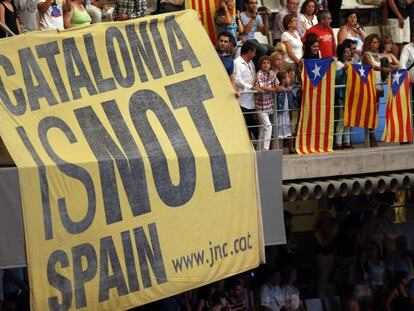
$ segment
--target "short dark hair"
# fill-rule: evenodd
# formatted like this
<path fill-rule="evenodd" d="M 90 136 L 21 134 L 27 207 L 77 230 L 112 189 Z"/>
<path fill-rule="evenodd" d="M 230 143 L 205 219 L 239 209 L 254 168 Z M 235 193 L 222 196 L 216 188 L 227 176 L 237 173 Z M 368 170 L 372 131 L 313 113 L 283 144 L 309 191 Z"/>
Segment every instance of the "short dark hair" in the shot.
<path fill-rule="evenodd" d="M 322 19 L 323 19 L 329 14 L 331 14 L 330 11 L 326 10 L 321 10 L 323 11 L 319 11 L 317 17 L 319 23 Z"/>
<path fill-rule="evenodd" d="M 247 40 L 242 46 L 240 51 L 241 55 L 246 54 L 249 52 L 254 51 L 256 50 L 258 45 L 257 44 L 256 42 L 251 40 Z"/>
<path fill-rule="evenodd" d="M 353 45 L 357 45 L 357 41 L 352 39 L 346 38 L 348 39 L 346 39 L 341 43 L 343 44 L 348 48 L 350 48 L 352 44 Z"/>
<path fill-rule="evenodd" d="M 351 11 L 346 11 L 346 13 L 344 15 L 345 19 L 346 19 L 350 16 L 354 14 L 356 15 L 358 22 L 360 18 L 358 13 L 356 11 L 350 10 Z"/>
<path fill-rule="evenodd" d="M 268 61 L 271 63 L 271 57 L 267 55 L 262 56 L 259 60 L 259 69 L 261 69 L 262 63 L 267 60 Z"/>
<path fill-rule="evenodd" d="M 337 46 L 337 50 L 336 51 L 337 57 L 339 61 L 344 62 L 344 60 L 343 56 L 347 48 L 348 49 L 350 48 L 348 47 L 343 43 Z"/>
<path fill-rule="evenodd" d="M 231 39 L 233 36 L 230 32 L 226 31 L 222 31 L 218 34 L 217 39 L 218 39 L 223 36 L 229 38 L 229 41 L 231 41 Z"/>

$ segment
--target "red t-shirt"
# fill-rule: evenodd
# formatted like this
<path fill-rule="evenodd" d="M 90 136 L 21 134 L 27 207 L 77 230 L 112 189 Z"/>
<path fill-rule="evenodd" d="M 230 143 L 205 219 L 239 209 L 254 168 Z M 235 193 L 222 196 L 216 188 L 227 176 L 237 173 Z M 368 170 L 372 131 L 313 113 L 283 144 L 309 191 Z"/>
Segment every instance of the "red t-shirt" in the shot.
<path fill-rule="evenodd" d="M 309 33 L 314 33 L 319 36 L 319 41 L 321 58 L 331 58 L 335 56 L 335 52 L 334 49 L 335 45 L 334 42 L 335 39 L 333 31 L 331 27 L 325 28 L 320 27 L 318 24 L 312 27 L 306 31 L 305 35 L 303 36 L 303 40 L 305 43 L 306 39 L 306 38 Z"/>

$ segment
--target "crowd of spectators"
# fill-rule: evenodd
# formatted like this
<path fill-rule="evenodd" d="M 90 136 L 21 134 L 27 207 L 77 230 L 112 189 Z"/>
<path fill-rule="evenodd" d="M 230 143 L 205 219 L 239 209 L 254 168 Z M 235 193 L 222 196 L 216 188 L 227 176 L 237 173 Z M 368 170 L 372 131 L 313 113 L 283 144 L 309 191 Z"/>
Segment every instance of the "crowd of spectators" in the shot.
<path fill-rule="evenodd" d="M 330 201 L 329 208 L 318 211 L 314 217 L 313 230 L 298 238 L 293 226 L 293 216 L 289 211 L 284 212 L 286 244 L 266 247 L 266 263 L 258 268 L 199 288 L 146 305 L 133 309 L 139 311 L 165 310 L 178 311 L 193 311 L 210 310 L 214 311 L 255 310 L 292 311 L 311 310 L 308 302 L 317 299 L 326 310 L 363 311 L 414 311 L 414 204 L 410 203 L 397 207 L 398 200 L 391 202 L 382 198 L 355 198 L 334 199 Z M 25 268 L 0 269 L 0 311 L 20 311 L 29 310 L 29 290 Z M 396 212 L 400 208 L 400 222 L 396 222 Z"/>
<path fill-rule="evenodd" d="M 413 0 L 387 0 L 385 5 L 391 37 L 381 37 L 377 34 L 367 35 L 356 11 L 347 10 L 343 16 L 345 21 L 335 36 L 332 26 L 339 27 L 341 1 L 309 0 L 287 0 L 285 6 L 273 17 L 269 8 L 259 6 L 257 0 L 219 0 L 214 17 L 218 34 L 217 49 L 231 79 L 253 141 L 258 150 L 273 148 L 275 139 L 279 139 L 279 147 L 286 145 L 291 153 L 295 152 L 293 147 L 296 128 L 300 114 L 301 98 L 301 73 L 304 59 L 317 58 L 337 58 L 337 70 L 336 83 L 342 85 L 346 83 L 346 73 L 348 64 L 359 63 L 372 65 L 375 71 L 375 83 L 379 84 L 385 82 L 391 69 L 408 67 L 414 63 L 414 43 L 410 41 L 410 15 Z M 184 0 L 115 0 L 114 7 L 110 8 L 107 3 L 102 4 L 99 0 L 0 0 L 0 21 L 8 27 L 11 32 L 18 34 L 36 30 L 74 28 L 106 20 L 120 21 L 137 18 L 150 14 L 178 11 L 184 9 Z M 343 103 L 345 99 L 344 91 L 337 90 L 335 97 L 335 149 L 353 148 L 349 129 L 343 127 Z M 259 43 L 256 39 L 256 32 L 267 36 L 272 29 L 273 44 Z M 263 56 L 270 56 L 270 68 L 263 70 Z M 375 132 L 370 132 L 370 146 L 377 146 Z M 378 98 L 384 95 L 383 86 L 377 85 Z M 8 34 L 0 26 L 0 39 Z M 278 71 L 282 77 L 290 76 L 281 83 L 277 76 Z M 410 70 L 410 76 L 414 79 L 414 70 Z M 273 61 L 282 57 L 282 63 Z M 277 119 L 277 128 L 273 125 Z M 267 57 L 265 64 L 269 62 Z"/>
<path fill-rule="evenodd" d="M 407 204 L 403 209 L 403 220 L 397 224 L 395 220 L 395 207 L 388 203 L 384 203 L 375 199 L 370 200 L 352 199 L 335 199 L 331 201 L 329 209 L 319 211 L 315 216 L 313 230 L 297 241 L 292 223 L 293 215 L 285 210 L 285 219 L 286 245 L 266 247 L 266 264 L 254 270 L 139 308 L 139 310 L 198 310 L 267 310 L 280 311 L 321 310 L 309 301 L 319 300 L 322 310 L 367 311 L 414 311 L 414 204 Z"/>
<path fill-rule="evenodd" d="M 12 35 L 17 35 L 39 30 L 53 29 L 60 30 L 79 27 L 103 21 L 123 21 L 137 18 L 152 14 L 171 12 L 182 10 L 184 9 L 184 0 L 140 0 L 119 0 L 104 2 L 97 0 L 0 0 L 0 29 L 0 39 Z M 224 22 L 228 17 L 224 15 Z M 231 10 L 231 3 L 229 7 Z"/>
<path fill-rule="evenodd" d="M 391 70 L 401 68 L 409 68 L 414 62 L 414 43 L 410 41 L 410 23 L 407 8 L 411 5 L 411 1 L 402 1 L 388 0 L 384 5 L 389 15 L 389 22 L 392 36 L 381 36 L 375 33 L 368 35 L 360 23 L 358 13 L 349 9 L 342 14 L 345 21 L 335 36 L 332 26 L 333 20 L 339 20 L 339 11 L 336 10 L 337 2 L 310 0 L 301 1 L 295 0 L 287 0 L 286 5 L 275 16 L 272 29 L 273 47 L 256 41 L 255 33 L 259 31 L 264 35 L 268 35 L 270 11 L 266 8 L 259 7 L 256 0 L 244 0 L 244 12 L 235 11 L 233 19 L 228 11 L 229 18 L 217 17 L 216 22 L 220 25 L 218 38 L 229 37 L 229 43 L 226 54 L 233 57 L 234 63 L 229 72 L 250 134 L 257 150 L 266 150 L 273 147 L 275 139 L 279 139 L 279 147 L 287 146 L 291 154 L 295 152 L 293 147 L 297 124 L 300 115 L 302 84 L 301 75 L 304 59 L 329 58 L 336 58 L 336 84 L 343 86 L 335 90 L 335 126 L 334 149 L 353 148 L 351 137 L 351 129 L 343 126 L 343 112 L 348 65 L 360 63 L 373 66 L 378 101 L 384 94 L 384 85 Z M 369 142 L 372 147 L 377 146 L 375 131 L 370 131 Z M 229 29 L 222 28 L 223 24 L 231 24 L 231 39 Z M 263 60 L 267 67 L 270 59 L 270 69 L 263 69 Z M 282 82 L 278 77 L 278 72 L 281 77 L 290 76 Z M 396 16 L 398 26 L 391 25 Z M 226 46 L 221 46 L 219 54 L 226 50 Z M 283 58 L 281 64 L 272 60 Z M 414 78 L 414 70 L 410 70 L 410 76 Z M 226 68 L 230 68 L 227 59 Z"/>

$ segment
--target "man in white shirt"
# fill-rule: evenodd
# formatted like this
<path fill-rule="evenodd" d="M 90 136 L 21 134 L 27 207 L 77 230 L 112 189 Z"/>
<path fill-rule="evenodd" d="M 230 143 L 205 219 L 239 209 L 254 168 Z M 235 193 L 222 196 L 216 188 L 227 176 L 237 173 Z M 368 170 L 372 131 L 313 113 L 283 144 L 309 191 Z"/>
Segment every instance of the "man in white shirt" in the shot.
<path fill-rule="evenodd" d="M 276 271 L 271 271 L 266 282 L 262 286 L 260 290 L 260 305 L 263 310 L 270 311 L 278 311 L 285 306 L 285 294 L 281 286 L 281 276 L 280 272 Z"/>
<path fill-rule="evenodd" d="M 63 18 L 62 1 L 60 0 L 39 0 L 37 4 L 39 15 L 39 25 L 40 30 L 53 29 L 64 30 Z"/>
<path fill-rule="evenodd" d="M 252 61 L 256 54 L 257 44 L 253 41 L 247 40 L 241 48 L 241 55 L 234 60 L 234 77 L 236 85 L 239 91 L 242 91 L 239 98 L 239 101 L 250 135 L 257 139 L 258 137 L 258 131 L 257 127 L 250 127 L 258 125 L 256 121 L 255 121 L 253 112 L 255 111 L 254 96 L 254 92 L 248 92 L 244 93 L 243 91 L 252 91 L 256 75 L 255 67 Z"/>
<path fill-rule="evenodd" d="M 414 62 L 414 32 L 411 37 L 411 42 L 403 47 L 400 57 L 400 65 L 402 69 L 406 69 L 410 67 Z M 411 82 L 414 82 L 414 68 L 409 69 L 409 74 Z"/>

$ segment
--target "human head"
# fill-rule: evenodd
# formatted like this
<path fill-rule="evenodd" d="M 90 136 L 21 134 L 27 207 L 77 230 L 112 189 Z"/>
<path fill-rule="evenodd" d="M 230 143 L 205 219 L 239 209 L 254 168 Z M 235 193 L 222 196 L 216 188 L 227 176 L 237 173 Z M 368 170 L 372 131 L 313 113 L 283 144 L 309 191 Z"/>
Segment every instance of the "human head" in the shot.
<path fill-rule="evenodd" d="M 297 280 L 297 272 L 295 268 L 294 267 L 288 266 L 283 271 L 283 279 L 285 284 L 295 284 L 296 280 Z"/>
<path fill-rule="evenodd" d="M 248 61 L 252 60 L 255 57 L 257 48 L 257 43 L 251 40 L 247 40 L 242 46 L 240 51 L 241 55 L 242 56 Z"/>
<path fill-rule="evenodd" d="M 283 26 L 285 30 L 289 30 L 287 29 L 292 28 L 296 29 L 297 27 L 297 16 L 294 14 L 287 14 L 283 19 Z"/>
<path fill-rule="evenodd" d="M 379 52 L 381 53 L 385 52 L 384 51 L 389 53 L 390 52 L 392 51 L 393 42 L 392 38 L 388 37 L 389 36 L 385 36 L 381 38 L 380 43 Z"/>
<path fill-rule="evenodd" d="M 217 41 L 217 46 L 220 51 L 221 52 L 225 52 L 230 50 L 231 46 L 232 34 L 226 31 L 223 31 L 219 33 Z"/>
<path fill-rule="evenodd" d="M 301 8 L 300 13 L 305 14 L 312 15 L 316 15 L 318 12 L 318 6 L 316 0 L 307 0 L 302 4 Z"/>
<path fill-rule="evenodd" d="M 270 55 L 271 61 L 272 69 L 280 70 L 282 65 L 283 59 L 283 55 L 279 52 L 274 52 Z"/>
<path fill-rule="evenodd" d="M 337 57 L 339 61 L 343 63 L 346 62 L 350 61 L 352 59 L 352 55 L 350 49 L 343 44 L 339 44 L 337 47 Z"/>
<path fill-rule="evenodd" d="M 224 291 L 219 290 L 215 292 L 214 292 L 211 298 L 213 305 L 217 305 L 220 304 L 223 306 L 227 306 L 227 304 L 228 304 L 226 295 Z"/>
<path fill-rule="evenodd" d="M 242 298 L 244 295 L 244 288 L 243 284 L 240 279 L 236 279 L 238 278 L 232 280 L 231 288 L 232 296 L 236 298 Z"/>
<path fill-rule="evenodd" d="M 399 287 L 397 286 L 404 285 L 404 286 L 408 285 L 409 279 L 409 275 L 407 272 L 403 271 L 397 271 L 394 276 L 394 287 Z"/>
<path fill-rule="evenodd" d="M 348 48 L 350 49 L 351 53 L 351 57 L 353 57 L 357 52 L 357 42 L 351 39 L 346 39 L 341 43 L 343 44 Z"/>
<path fill-rule="evenodd" d="M 329 11 L 325 10 L 321 11 L 320 11 L 317 16 L 318 22 L 322 27 L 329 27 L 332 21 L 331 13 Z"/>
<path fill-rule="evenodd" d="M 251 13 L 255 13 L 257 12 L 258 4 L 257 0 L 244 0 L 244 4 L 245 10 Z"/>
<path fill-rule="evenodd" d="M 290 82 L 290 78 L 289 74 L 285 71 L 279 71 L 276 75 L 276 76 L 278 80 L 281 85 L 288 85 Z"/>
<path fill-rule="evenodd" d="M 288 11 L 292 14 L 297 14 L 299 4 L 299 0 L 287 0 L 286 7 Z"/>
<path fill-rule="evenodd" d="M 270 284 L 274 286 L 278 286 L 281 285 L 282 281 L 281 273 L 277 270 L 271 270 L 268 276 L 268 280 Z"/>
<path fill-rule="evenodd" d="M 310 34 L 306 36 L 306 39 L 304 45 L 304 58 L 306 59 L 319 58 L 319 50 L 320 52 L 319 45 L 319 39 L 318 35 L 314 33 L 310 33 Z"/>
<path fill-rule="evenodd" d="M 270 56 L 266 55 L 263 55 L 259 60 L 259 66 L 260 70 L 267 71 L 269 71 L 271 68 L 271 60 Z"/>
<path fill-rule="evenodd" d="M 358 22 L 359 20 L 359 16 L 357 12 L 355 11 L 346 11 L 345 15 L 344 16 L 346 21 L 345 24 L 350 27 L 354 27 Z"/>
<path fill-rule="evenodd" d="M 216 12 L 217 11 L 223 10 L 222 7 L 223 2 L 225 5 L 226 3 L 227 9 L 228 7 L 229 12 L 232 12 L 234 8 L 235 2 L 234 0 L 219 0 L 219 4 L 218 4 Z"/>
<path fill-rule="evenodd" d="M 362 49 L 365 52 L 369 51 L 374 52 L 378 52 L 379 45 L 380 43 L 380 39 L 378 35 L 374 33 L 369 35 L 365 38 L 364 43 Z"/>

